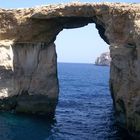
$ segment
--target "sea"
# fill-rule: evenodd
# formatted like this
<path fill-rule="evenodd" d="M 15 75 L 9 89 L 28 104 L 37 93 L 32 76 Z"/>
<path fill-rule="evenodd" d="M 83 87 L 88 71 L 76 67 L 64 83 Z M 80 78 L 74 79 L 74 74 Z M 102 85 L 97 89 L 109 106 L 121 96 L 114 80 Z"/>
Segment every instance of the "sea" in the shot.
<path fill-rule="evenodd" d="M 96 66 L 92 64 L 65 63 L 58 63 L 58 72 L 60 91 L 58 104 L 56 110 L 55 118 L 51 120 L 37 116 L 18 115 L 6 112 L 0 112 L 0 140 L 126 140 L 130 139 L 127 133 L 121 128 L 120 128 L 115 120 L 115 113 L 112 100 L 109 89 L 109 78 L 110 68 L 107 66 Z"/>

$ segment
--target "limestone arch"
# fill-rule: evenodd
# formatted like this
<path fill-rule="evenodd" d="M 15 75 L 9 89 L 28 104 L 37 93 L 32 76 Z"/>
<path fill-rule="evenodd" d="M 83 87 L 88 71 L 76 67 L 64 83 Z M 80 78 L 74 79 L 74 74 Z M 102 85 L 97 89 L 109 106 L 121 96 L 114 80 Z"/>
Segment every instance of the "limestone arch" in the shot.
<path fill-rule="evenodd" d="M 64 28 L 70 28 L 83 26 L 91 22 L 95 23 L 100 35 L 110 46 L 112 61 L 111 65 L 110 82 L 111 91 L 115 106 L 119 122 L 133 134 L 139 136 L 140 128 L 140 89 L 139 87 L 140 77 L 139 73 L 140 69 L 140 24 L 139 26 L 140 18 L 139 19 L 140 11 L 140 4 L 100 3 L 71 3 L 67 4 L 53 5 L 24 9 L 16 9 L 10 10 L 0 9 L 0 40 L 4 42 L 7 40 L 12 40 L 13 42 L 12 46 L 14 54 L 14 59 L 13 63 L 14 71 L 14 84 L 13 91 L 9 97 L 1 101 L 1 109 L 14 110 L 18 112 L 43 114 L 41 113 L 54 114 L 55 109 L 58 97 L 58 84 L 56 62 L 56 57 L 55 48 L 53 43 L 58 33 Z M 43 70 L 47 70 L 44 74 Z"/>

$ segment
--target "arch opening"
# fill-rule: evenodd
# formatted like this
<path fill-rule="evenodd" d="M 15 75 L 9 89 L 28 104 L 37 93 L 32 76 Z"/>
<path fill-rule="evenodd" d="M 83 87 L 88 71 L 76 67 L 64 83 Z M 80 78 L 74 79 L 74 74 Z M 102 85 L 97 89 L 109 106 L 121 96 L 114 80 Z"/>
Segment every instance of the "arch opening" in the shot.
<path fill-rule="evenodd" d="M 56 46 L 56 50 L 58 54 L 58 62 L 74 62 L 74 61 L 78 63 L 89 63 L 94 64 L 96 58 L 100 56 L 102 52 L 109 52 L 109 47 L 107 43 L 102 40 L 100 35 L 99 34 L 98 30 L 96 30 L 96 26 L 93 22 L 92 24 L 89 24 L 81 28 L 78 28 L 79 26 L 75 29 L 75 28 L 70 27 L 67 29 L 65 29 L 58 34 L 55 42 Z M 78 54 L 81 59 L 83 54 L 83 60 L 80 61 L 78 57 Z M 72 55 L 73 56 L 78 60 L 74 60 L 74 58 L 71 59 Z M 85 61 L 87 56 L 89 60 Z M 88 34 L 88 36 L 85 35 Z M 65 59 L 66 57 L 66 61 Z"/>
<path fill-rule="evenodd" d="M 91 23 L 95 23 L 95 26 L 98 31 L 99 34 L 102 39 L 108 44 L 109 44 L 109 40 L 105 34 L 105 26 L 103 22 L 99 20 L 98 21 L 96 17 L 60 17 L 58 18 L 51 19 L 53 20 L 51 21 L 56 20 L 54 21 L 58 24 L 57 25 L 60 29 L 60 31 L 64 29 L 71 29 L 83 27 Z M 58 35 L 59 32 L 58 31 L 56 35 Z"/>
<path fill-rule="evenodd" d="M 111 96 L 109 92 L 109 67 L 102 67 L 94 66 L 94 60 L 99 54 L 103 52 L 109 51 L 108 45 L 102 40 L 97 31 L 94 24 L 90 24 L 84 27 L 75 29 L 67 30 L 62 31 L 57 37 L 55 42 L 57 51 L 58 63 L 58 72 L 59 82 L 60 88 L 59 99 L 56 111 L 56 118 L 59 125 L 62 124 L 61 130 L 67 132 L 71 131 L 71 133 L 76 132 L 78 133 L 73 136 L 75 140 L 79 134 L 83 139 L 88 133 L 89 137 L 96 137 L 98 133 L 98 135 L 103 136 L 100 132 L 103 131 L 99 127 L 104 123 L 107 129 L 103 129 L 106 134 L 104 134 L 104 137 L 108 137 L 112 135 L 110 127 L 111 128 L 115 127 L 113 123 L 114 119 L 112 107 L 112 103 Z M 71 58 L 66 58 L 68 55 L 72 57 L 74 54 L 79 55 L 85 57 L 87 52 L 90 56 L 91 61 L 84 61 L 84 58 L 81 62 L 77 57 Z M 67 139 L 68 134 L 64 134 Z M 107 123 L 109 119 L 111 123 Z M 98 36 L 96 40 L 95 36 Z M 75 60 L 76 63 L 74 63 L 74 58 Z M 105 101 L 107 99 L 108 103 Z M 84 128 L 86 124 L 86 129 Z M 68 128 L 64 126 L 69 126 Z M 96 134 L 94 133 L 96 129 Z M 94 57 L 95 53 L 96 57 Z M 97 52 L 98 49 L 98 54 Z M 63 124 L 62 122 L 63 119 Z"/>

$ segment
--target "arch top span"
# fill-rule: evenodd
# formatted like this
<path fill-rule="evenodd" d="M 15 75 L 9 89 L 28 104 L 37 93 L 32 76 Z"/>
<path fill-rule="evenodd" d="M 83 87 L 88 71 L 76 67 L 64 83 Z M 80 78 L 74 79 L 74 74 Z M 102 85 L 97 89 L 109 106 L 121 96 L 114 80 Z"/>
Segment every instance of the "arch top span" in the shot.
<path fill-rule="evenodd" d="M 75 3 L 62 4 L 42 6 L 33 8 L 19 9 L 0 9 L 0 40 L 12 40 L 16 42 L 44 42 L 51 43 L 55 40 L 56 36 L 59 32 L 65 28 L 75 28 L 84 26 L 90 23 L 95 23 L 101 37 L 109 44 L 114 43 L 116 39 L 122 43 L 122 39 L 126 41 L 131 38 L 135 34 L 131 31 L 134 30 L 134 20 L 138 20 L 138 17 L 140 13 L 140 4 L 113 3 L 87 3 L 73 2 Z"/>

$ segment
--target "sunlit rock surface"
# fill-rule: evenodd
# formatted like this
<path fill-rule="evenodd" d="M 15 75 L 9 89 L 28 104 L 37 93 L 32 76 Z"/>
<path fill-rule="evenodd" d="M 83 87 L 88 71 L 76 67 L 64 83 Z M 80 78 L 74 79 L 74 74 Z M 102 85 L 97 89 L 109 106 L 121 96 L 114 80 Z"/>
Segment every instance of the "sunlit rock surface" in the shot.
<path fill-rule="evenodd" d="M 11 45 L 10 47 L 9 42 L 4 42 L 4 44 L 2 43 L 0 43 L 0 98 L 2 99 L 11 95 L 13 95 L 12 90 L 13 92 L 13 71 L 12 62 L 13 64 L 12 59 L 13 55 Z"/>
<path fill-rule="evenodd" d="M 110 45 L 111 64 L 110 83 L 111 94 L 113 99 L 116 112 L 117 121 L 131 133 L 135 138 L 140 136 L 140 62 L 140 4 L 112 3 L 82 3 L 76 2 L 67 4 L 49 5 L 40 7 L 21 9 L 13 9 L 15 10 L 0 9 L 0 42 L 6 42 L 8 39 L 12 43 L 6 51 L 6 47 L 0 48 L 5 50 L 0 52 L 3 53 L 5 52 L 2 64 L 2 71 L 4 71 L 4 76 L 3 80 L 6 80 L 4 89 L 1 81 L 0 90 L 1 98 L 6 97 L 0 101 L 0 108 L 4 110 L 13 110 L 18 112 L 42 114 L 54 114 L 55 109 L 58 97 L 58 90 L 57 69 L 55 48 L 53 44 L 57 35 L 61 30 L 66 29 L 82 27 L 90 23 L 95 23 L 97 29 L 102 39 Z M 11 45 L 13 52 L 13 57 L 10 58 L 12 60 L 12 66 L 9 65 L 9 58 L 5 56 L 9 54 Z M 8 72 L 9 77 L 4 77 L 7 76 L 6 72 Z"/>
<path fill-rule="evenodd" d="M 95 65 L 104 66 L 110 66 L 111 61 L 110 54 L 109 52 L 104 52 L 106 53 L 103 53 L 98 57 L 97 58 L 95 61 Z"/>

